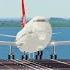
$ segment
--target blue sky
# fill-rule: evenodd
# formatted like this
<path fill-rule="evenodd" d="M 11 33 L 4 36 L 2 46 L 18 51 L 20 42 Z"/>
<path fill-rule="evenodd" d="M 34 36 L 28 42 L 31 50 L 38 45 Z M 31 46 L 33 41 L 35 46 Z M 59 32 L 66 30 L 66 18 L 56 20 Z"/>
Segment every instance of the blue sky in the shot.
<path fill-rule="evenodd" d="M 48 17 L 46 18 L 53 17 L 57 17 L 70 18 L 70 0 L 25 0 L 26 14 L 27 17 L 31 17 L 38 16 L 38 15 Z M 17 18 L 21 17 L 20 10 L 20 0 L 0 0 L 0 18 L 7 18 L 5 17 L 12 18 Z"/>

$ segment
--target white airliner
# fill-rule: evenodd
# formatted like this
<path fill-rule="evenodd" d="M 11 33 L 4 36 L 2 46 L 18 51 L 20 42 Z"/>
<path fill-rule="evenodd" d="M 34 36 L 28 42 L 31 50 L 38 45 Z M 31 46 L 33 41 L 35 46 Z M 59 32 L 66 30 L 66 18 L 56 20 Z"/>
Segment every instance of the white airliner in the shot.
<path fill-rule="evenodd" d="M 45 17 L 41 16 L 37 16 L 32 19 L 26 24 L 25 13 L 24 4 L 24 0 L 21 0 L 22 6 L 22 20 L 21 24 L 23 28 L 18 32 L 16 36 L 1 34 L 0 33 L 1 36 L 5 36 L 12 37 L 16 38 L 15 42 L 5 41 L 0 41 L 0 45 L 4 45 L 15 46 L 18 48 L 19 48 L 20 51 L 25 52 L 23 51 L 30 52 L 35 52 L 41 49 L 42 50 L 50 45 L 51 46 L 56 45 L 54 46 L 61 45 L 70 45 L 70 41 L 51 41 L 52 34 L 58 34 L 56 33 L 52 33 L 52 29 L 50 24 L 49 23 L 46 19 Z"/>

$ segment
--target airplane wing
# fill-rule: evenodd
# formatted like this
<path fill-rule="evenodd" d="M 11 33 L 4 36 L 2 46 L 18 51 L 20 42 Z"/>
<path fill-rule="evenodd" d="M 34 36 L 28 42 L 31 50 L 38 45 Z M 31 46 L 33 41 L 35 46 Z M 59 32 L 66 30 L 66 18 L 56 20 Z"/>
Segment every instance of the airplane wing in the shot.
<path fill-rule="evenodd" d="M 70 41 L 53 41 L 51 42 L 50 42 L 49 46 L 53 46 L 53 45 L 57 46 L 62 45 L 70 45 Z M 19 44 L 16 44 L 16 42 L 4 41 L 0 41 L 0 45 L 6 45 L 13 46 L 17 46 Z"/>
<path fill-rule="evenodd" d="M 0 41 L 0 45 L 4 45 L 7 46 L 5 45 L 10 46 L 17 46 L 16 42 L 4 41 Z"/>
<path fill-rule="evenodd" d="M 51 42 L 50 42 L 49 46 L 53 46 L 56 45 L 54 46 L 65 45 L 70 45 L 70 41 L 53 41 Z"/>

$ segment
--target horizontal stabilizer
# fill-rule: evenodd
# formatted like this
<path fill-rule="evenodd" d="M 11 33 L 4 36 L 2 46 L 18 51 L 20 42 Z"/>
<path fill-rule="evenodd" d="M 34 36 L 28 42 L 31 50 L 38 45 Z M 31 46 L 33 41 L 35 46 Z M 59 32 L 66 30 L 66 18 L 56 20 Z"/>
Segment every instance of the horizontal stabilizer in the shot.
<path fill-rule="evenodd" d="M 54 35 L 57 35 L 62 33 L 63 32 L 59 32 L 55 33 L 51 33 Z"/>
<path fill-rule="evenodd" d="M 15 38 L 16 36 L 11 35 L 1 34 L 0 35 L 1 36 L 3 36 Z"/>

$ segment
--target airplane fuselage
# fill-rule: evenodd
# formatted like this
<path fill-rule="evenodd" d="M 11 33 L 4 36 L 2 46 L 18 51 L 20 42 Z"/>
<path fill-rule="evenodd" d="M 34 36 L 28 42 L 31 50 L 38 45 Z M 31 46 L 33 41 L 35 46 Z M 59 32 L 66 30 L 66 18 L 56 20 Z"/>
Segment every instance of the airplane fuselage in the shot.
<path fill-rule="evenodd" d="M 26 50 L 24 51 L 31 52 L 35 52 L 41 49 L 44 49 L 49 43 L 51 39 L 52 34 L 52 30 L 51 27 L 49 23 L 46 19 L 46 18 L 38 16 L 39 17 L 35 17 L 30 21 L 28 22 L 22 30 L 17 33 L 16 39 L 16 43 L 20 45 L 18 46 L 21 51 Z M 31 48 L 31 49 L 30 50 L 30 48 Z"/>

